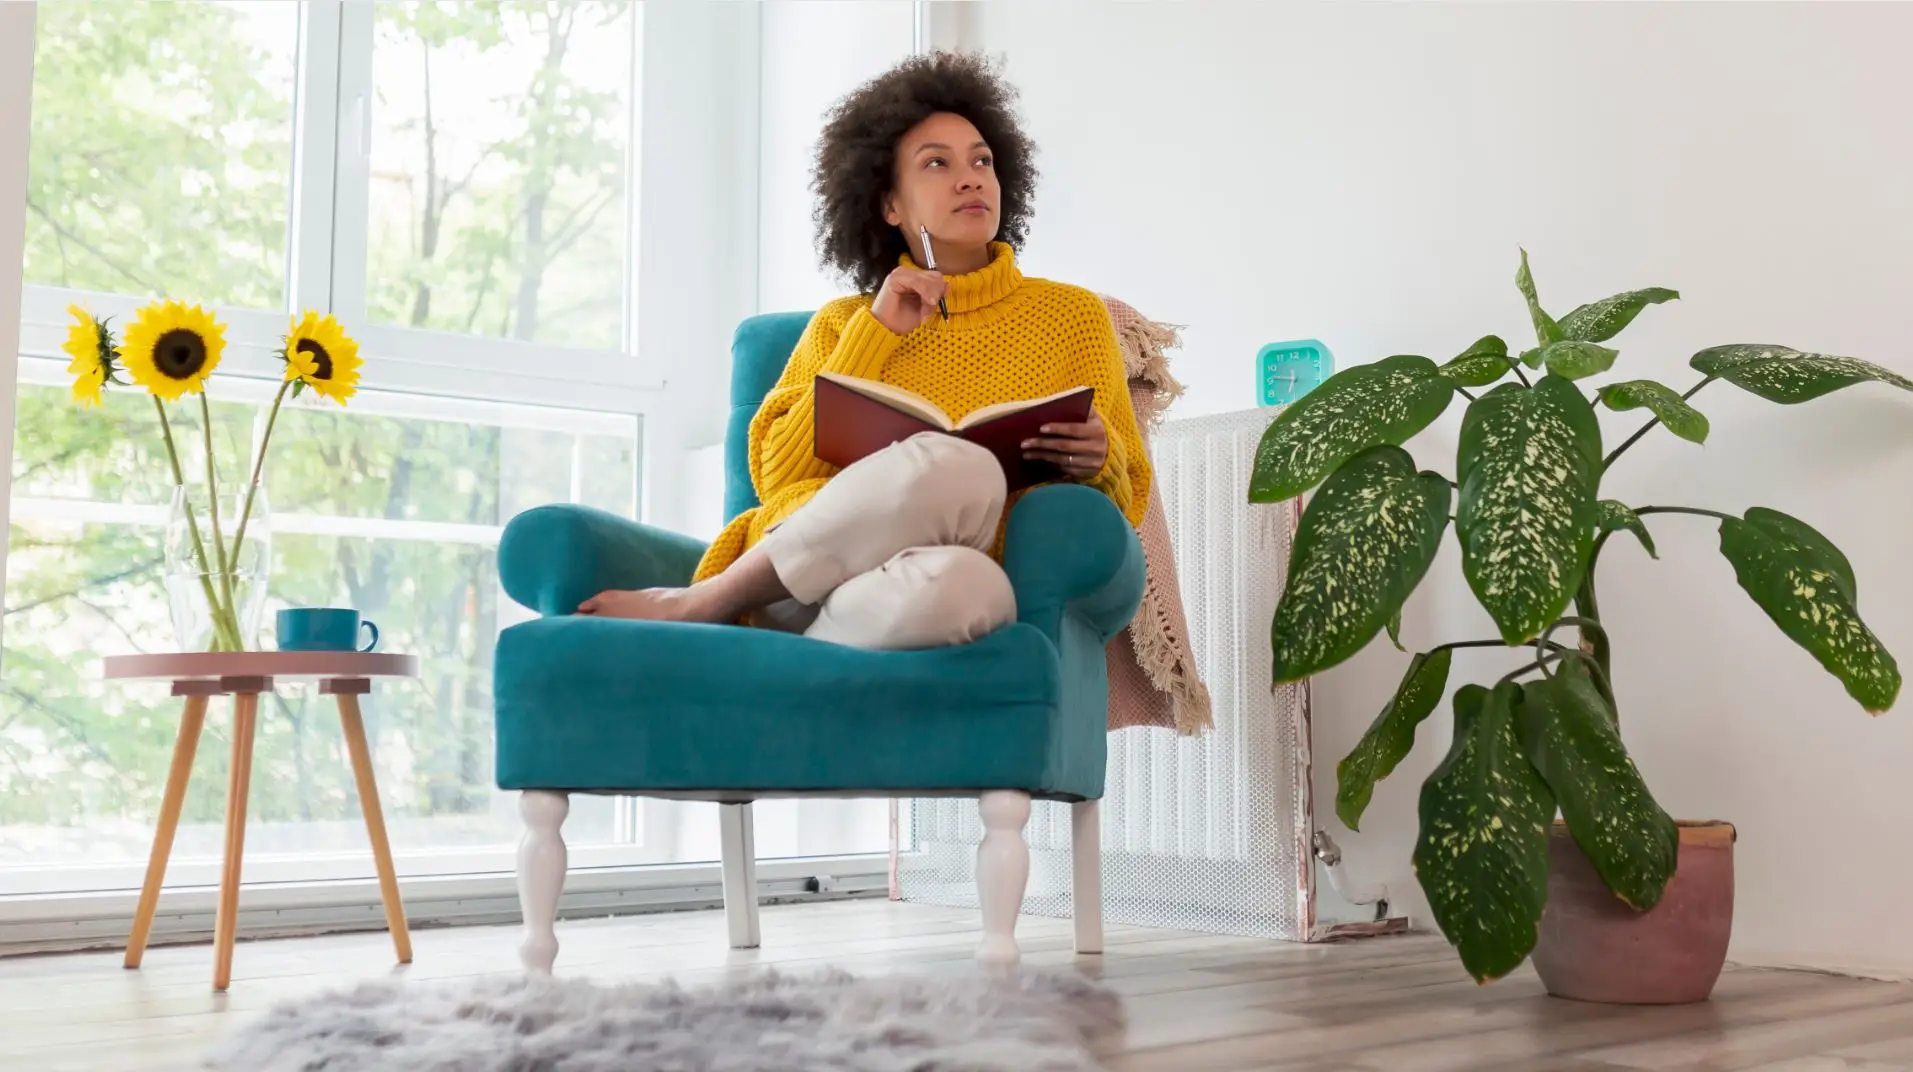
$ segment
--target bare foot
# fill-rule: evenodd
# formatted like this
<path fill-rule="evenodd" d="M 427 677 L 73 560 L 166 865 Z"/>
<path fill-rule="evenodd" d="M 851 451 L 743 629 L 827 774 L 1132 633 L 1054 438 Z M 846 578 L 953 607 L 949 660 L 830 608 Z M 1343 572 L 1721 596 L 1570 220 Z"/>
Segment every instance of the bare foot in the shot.
<path fill-rule="evenodd" d="M 581 603 L 577 612 L 582 615 L 670 622 L 733 624 L 745 613 L 791 596 L 777 575 L 762 545 L 746 553 L 736 564 L 716 576 L 687 587 L 605 591 Z"/>
<path fill-rule="evenodd" d="M 642 620 L 701 623 L 720 623 L 730 621 L 736 614 L 719 605 L 701 585 L 688 588 L 659 588 L 630 591 L 615 590 L 603 592 L 581 604 L 578 609 L 580 615 Z"/>

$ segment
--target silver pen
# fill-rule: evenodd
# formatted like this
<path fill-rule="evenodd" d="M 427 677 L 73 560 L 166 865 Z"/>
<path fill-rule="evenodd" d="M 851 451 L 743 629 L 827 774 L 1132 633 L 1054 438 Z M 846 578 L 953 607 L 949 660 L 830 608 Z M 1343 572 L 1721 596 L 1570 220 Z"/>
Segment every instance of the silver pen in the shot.
<path fill-rule="evenodd" d="M 920 238 L 925 257 L 927 269 L 934 271 L 937 267 L 927 228 L 920 227 Z M 949 320 L 949 315 L 944 297 L 938 297 L 937 306 L 939 311 L 945 321 Z"/>

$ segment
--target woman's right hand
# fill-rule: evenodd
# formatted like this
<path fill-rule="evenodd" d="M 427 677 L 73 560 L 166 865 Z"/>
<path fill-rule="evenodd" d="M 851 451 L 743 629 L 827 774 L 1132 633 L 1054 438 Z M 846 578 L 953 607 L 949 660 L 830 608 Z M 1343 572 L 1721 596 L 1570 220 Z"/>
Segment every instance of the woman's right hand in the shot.
<path fill-rule="evenodd" d="M 886 277 L 871 307 L 872 314 L 890 331 L 900 336 L 909 334 L 937 313 L 937 302 L 948 293 L 947 279 L 940 272 L 899 266 Z"/>

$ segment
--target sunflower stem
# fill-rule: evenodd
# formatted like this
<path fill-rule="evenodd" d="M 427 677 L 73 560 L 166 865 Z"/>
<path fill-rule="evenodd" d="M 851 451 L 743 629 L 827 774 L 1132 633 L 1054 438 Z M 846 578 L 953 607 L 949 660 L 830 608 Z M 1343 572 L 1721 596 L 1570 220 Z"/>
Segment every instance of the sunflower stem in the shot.
<path fill-rule="evenodd" d="M 209 514 L 220 579 L 220 593 L 223 598 L 214 608 L 215 617 L 224 616 L 234 646 L 229 650 L 244 650 L 239 644 L 236 618 L 233 613 L 233 593 L 231 573 L 220 521 L 218 516 L 219 496 L 216 473 L 210 404 L 203 389 L 198 392 L 202 411 L 202 429 L 205 452 L 205 464 L 209 495 Z"/>
<path fill-rule="evenodd" d="M 282 403 L 293 382 L 289 380 L 283 383 L 274 399 L 251 471 L 249 484 L 233 542 L 233 554 L 236 561 L 240 555 L 262 475 L 265 457 Z"/>
<path fill-rule="evenodd" d="M 153 397 L 176 487 L 180 489 L 182 505 L 199 570 L 199 579 L 210 609 L 218 645 L 236 644 L 236 635 L 229 636 L 218 610 L 218 599 L 212 586 L 210 565 L 189 497 L 185 493 L 186 485 L 181 462 L 163 402 L 158 396 Z"/>

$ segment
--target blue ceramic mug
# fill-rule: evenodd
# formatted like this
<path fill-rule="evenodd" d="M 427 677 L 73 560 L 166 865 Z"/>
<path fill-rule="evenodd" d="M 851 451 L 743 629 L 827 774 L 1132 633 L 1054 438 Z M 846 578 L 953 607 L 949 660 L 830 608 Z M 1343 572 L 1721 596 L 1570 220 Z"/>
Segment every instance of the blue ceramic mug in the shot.
<path fill-rule="evenodd" d="M 362 619 L 357 610 L 334 608 L 298 608 L 280 611 L 276 616 L 277 644 L 281 651 L 347 651 L 370 652 L 376 647 L 379 639 L 379 629 L 372 621 Z M 361 635 L 370 632 L 363 648 L 359 646 Z"/>

